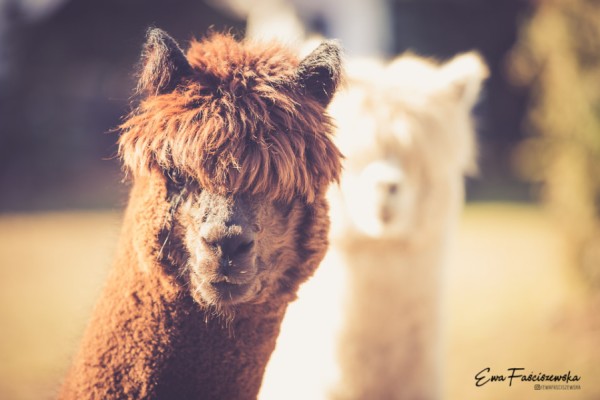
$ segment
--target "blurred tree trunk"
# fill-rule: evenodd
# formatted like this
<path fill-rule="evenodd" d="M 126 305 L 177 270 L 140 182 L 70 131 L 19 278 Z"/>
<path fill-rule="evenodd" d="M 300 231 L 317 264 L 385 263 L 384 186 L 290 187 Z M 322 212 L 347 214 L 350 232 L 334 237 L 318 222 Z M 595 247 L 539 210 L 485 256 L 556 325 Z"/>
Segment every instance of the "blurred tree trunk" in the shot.
<path fill-rule="evenodd" d="M 547 209 L 556 217 L 575 247 L 579 265 L 593 286 L 600 289 L 600 2 L 592 0 L 552 0 L 540 2 L 529 21 L 523 26 L 520 39 L 509 58 L 511 75 L 516 84 L 531 86 L 532 96 L 526 122 L 529 135 L 516 150 L 514 159 L 517 169 L 526 179 L 540 184 L 540 197 Z"/>

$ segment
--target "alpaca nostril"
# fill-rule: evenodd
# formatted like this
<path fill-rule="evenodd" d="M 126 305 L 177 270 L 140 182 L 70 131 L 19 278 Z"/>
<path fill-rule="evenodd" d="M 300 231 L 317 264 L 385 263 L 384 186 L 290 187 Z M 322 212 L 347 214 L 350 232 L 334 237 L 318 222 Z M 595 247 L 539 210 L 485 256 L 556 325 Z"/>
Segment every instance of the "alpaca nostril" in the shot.
<path fill-rule="evenodd" d="M 392 195 L 396 194 L 398 191 L 398 186 L 400 185 L 393 183 L 395 184 L 390 184 L 388 187 L 388 193 Z"/>
<path fill-rule="evenodd" d="M 255 240 L 247 238 L 245 239 L 239 236 L 234 236 L 232 237 L 225 237 L 214 240 L 210 240 L 206 238 L 201 238 L 202 243 L 209 249 L 213 251 L 217 251 L 224 256 L 232 256 L 243 255 L 251 251 L 255 245 Z"/>

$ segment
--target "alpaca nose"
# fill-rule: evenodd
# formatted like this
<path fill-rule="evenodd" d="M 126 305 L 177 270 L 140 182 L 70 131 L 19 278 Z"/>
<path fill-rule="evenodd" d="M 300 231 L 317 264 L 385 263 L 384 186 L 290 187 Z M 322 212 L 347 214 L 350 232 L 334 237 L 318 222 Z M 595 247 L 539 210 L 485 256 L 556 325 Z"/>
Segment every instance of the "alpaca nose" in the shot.
<path fill-rule="evenodd" d="M 202 231 L 202 238 L 205 244 L 214 249 L 218 249 L 220 251 L 222 258 L 230 258 L 243 255 L 249 253 L 254 247 L 254 233 L 252 230 L 240 225 L 232 225 L 225 227 L 215 227 L 212 229 L 207 229 Z"/>
<path fill-rule="evenodd" d="M 215 257 L 213 265 L 213 271 L 231 283 L 239 283 L 252 277 L 255 272 L 255 233 L 250 229 L 246 229 L 239 225 L 234 225 L 221 229 L 215 229 L 209 230 L 210 234 L 202 236 L 204 244 L 208 247 Z"/>
<path fill-rule="evenodd" d="M 380 196 L 384 198 L 397 196 L 401 192 L 402 188 L 402 181 L 388 181 L 386 182 L 379 182 L 377 186 L 377 190 Z"/>
<path fill-rule="evenodd" d="M 382 187 L 383 191 L 389 195 L 394 195 L 398 193 L 401 186 L 399 182 L 388 182 Z"/>
<path fill-rule="evenodd" d="M 254 248 L 254 235 L 243 231 L 243 232 L 227 235 L 218 240 L 217 244 L 222 252 L 222 257 L 230 259 L 247 254 Z"/>

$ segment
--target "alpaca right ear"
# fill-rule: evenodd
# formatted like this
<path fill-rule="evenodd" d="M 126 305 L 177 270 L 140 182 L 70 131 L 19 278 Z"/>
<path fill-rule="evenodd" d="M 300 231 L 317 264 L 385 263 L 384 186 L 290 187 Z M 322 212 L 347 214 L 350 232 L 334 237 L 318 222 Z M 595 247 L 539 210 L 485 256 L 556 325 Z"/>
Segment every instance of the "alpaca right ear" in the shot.
<path fill-rule="evenodd" d="M 329 104 L 336 90 L 340 80 L 341 72 L 341 48 L 338 42 L 334 40 L 328 40 L 319 45 L 317 48 L 301 61 L 296 74 L 297 83 L 307 94 L 315 99 L 325 107 Z"/>
<path fill-rule="evenodd" d="M 146 38 L 146 42 L 143 48 L 141 59 L 141 69 L 137 89 L 138 92 L 148 95 L 155 95 L 167 93 L 175 89 L 175 88 L 182 78 L 191 75 L 192 69 L 185 56 L 182 50 L 174 39 L 161 29 L 155 28 L 151 28 L 147 30 Z"/>
<path fill-rule="evenodd" d="M 462 108 L 459 112 L 469 115 L 479 98 L 483 83 L 489 77 L 489 70 L 483 58 L 479 53 L 473 51 L 458 55 L 442 66 L 441 71 L 444 85 L 448 88 L 452 101 Z M 466 131 L 469 135 L 463 135 L 462 154 L 461 159 L 464 175 L 473 176 L 477 175 L 478 170 L 477 163 L 477 152 L 476 139 L 473 131 Z"/>

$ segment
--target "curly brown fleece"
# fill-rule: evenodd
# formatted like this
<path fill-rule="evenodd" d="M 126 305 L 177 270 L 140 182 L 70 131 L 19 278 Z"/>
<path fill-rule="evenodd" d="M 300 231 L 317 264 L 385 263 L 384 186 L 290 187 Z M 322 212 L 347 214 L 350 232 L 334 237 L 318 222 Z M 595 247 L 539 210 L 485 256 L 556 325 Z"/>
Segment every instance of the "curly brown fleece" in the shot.
<path fill-rule="evenodd" d="M 150 30 L 143 56 L 139 91 L 147 96 L 124 124 L 120 147 L 125 164 L 133 174 L 134 184 L 126 213 L 116 261 L 60 393 L 62 399 L 256 399 L 266 363 L 272 351 L 287 304 L 294 297 L 299 284 L 312 274 L 326 252 L 329 223 L 324 195 L 328 184 L 339 177 L 341 156 L 330 140 L 331 123 L 323 111 L 336 87 L 339 75 L 339 49 L 331 43 L 325 51 L 332 56 L 324 61 L 322 53 L 300 62 L 284 49 L 274 45 L 263 46 L 240 43 L 228 36 L 214 35 L 202 42 L 193 42 L 186 58 L 173 40 L 161 30 Z M 266 200 L 302 204 L 293 208 L 298 225 L 294 231 L 294 247 L 288 257 L 282 257 L 272 270 L 286 271 L 278 290 L 270 292 L 268 299 L 236 306 L 234 319 L 225 324 L 213 310 L 196 302 L 180 277 L 182 266 L 172 264 L 177 258 L 165 257 L 164 237 L 174 218 L 169 172 L 174 169 L 193 180 L 205 190 L 223 194 L 250 194 Z"/>
<path fill-rule="evenodd" d="M 340 167 L 340 153 L 330 140 L 332 124 L 318 98 L 310 98 L 297 86 L 299 62 L 288 50 L 274 44 L 268 46 L 251 43 L 243 47 L 229 35 L 214 34 L 204 41 L 193 41 L 186 55 L 192 71 L 177 91 L 146 98 L 122 126 L 124 132 L 120 140 L 120 151 L 126 164 L 135 174 L 139 174 L 154 164 L 165 170 L 175 169 L 196 179 L 202 187 L 218 193 L 250 193 L 287 201 L 299 195 L 312 202 L 320 188 L 339 178 Z M 151 81 L 143 70 L 140 82 Z M 147 92 L 147 82 L 140 89 Z"/>

